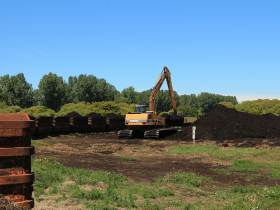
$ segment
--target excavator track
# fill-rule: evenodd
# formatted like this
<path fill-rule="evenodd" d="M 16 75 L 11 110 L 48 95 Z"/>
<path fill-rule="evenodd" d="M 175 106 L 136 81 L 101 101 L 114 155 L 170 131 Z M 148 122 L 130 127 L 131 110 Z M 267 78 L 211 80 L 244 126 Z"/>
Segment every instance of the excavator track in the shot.
<path fill-rule="evenodd" d="M 167 136 L 171 135 L 177 132 L 178 129 L 181 129 L 181 127 L 176 126 L 174 127 L 165 128 L 161 128 L 146 130 L 144 133 L 144 138 L 157 138 L 155 139 L 163 138 Z M 143 136 L 143 131 L 142 133 L 137 130 L 132 130 L 127 129 L 123 130 L 119 130 L 118 133 L 118 138 L 138 138 L 136 137 L 142 138 Z"/>
<path fill-rule="evenodd" d="M 125 137 L 132 138 L 133 134 L 133 131 L 135 130 L 119 130 L 118 133 L 118 137 L 120 138 Z"/>
<path fill-rule="evenodd" d="M 137 130 L 134 130 L 127 129 L 123 130 L 119 130 L 118 133 L 118 138 L 138 138 L 136 137 L 140 138 L 143 138 L 143 132 L 141 132 Z"/>
<path fill-rule="evenodd" d="M 173 134 L 177 132 L 178 129 L 181 129 L 181 127 L 169 127 L 171 128 L 166 128 L 154 129 L 148 130 L 144 132 L 144 137 L 147 138 L 162 138 Z"/>

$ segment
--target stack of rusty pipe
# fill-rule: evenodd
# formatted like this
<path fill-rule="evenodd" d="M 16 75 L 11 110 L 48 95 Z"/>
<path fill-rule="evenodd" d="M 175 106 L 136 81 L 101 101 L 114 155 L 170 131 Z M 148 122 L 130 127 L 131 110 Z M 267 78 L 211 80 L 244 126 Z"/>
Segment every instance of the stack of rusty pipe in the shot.
<path fill-rule="evenodd" d="M 86 117 L 70 117 L 70 120 L 71 132 L 86 131 L 88 131 L 88 118 Z"/>
<path fill-rule="evenodd" d="M 53 118 L 53 132 L 70 132 L 70 118 L 68 117 L 55 117 L 57 118 Z"/>
<path fill-rule="evenodd" d="M 89 132 L 90 131 L 105 131 L 106 129 L 106 118 L 104 117 L 88 117 Z"/>
<path fill-rule="evenodd" d="M 45 117 L 41 116 L 43 117 L 36 117 L 35 120 L 35 124 L 36 134 L 40 134 L 51 133 L 53 132 L 53 118 L 51 117 Z"/>
<path fill-rule="evenodd" d="M 34 175 L 31 171 L 31 155 L 34 154 L 34 147 L 31 146 L 31 129 L 35 122 L 31 120 L 26 113 L 14 113 L 12 114 L 0 114 L 0 194 L 3 194 L 7 199 L 11 200 L 19 205 L 30 209 L 34 207 L 34 201 L 31 196 L 32 196 L 33 187 L 32 186 L 34 179 Z"/>

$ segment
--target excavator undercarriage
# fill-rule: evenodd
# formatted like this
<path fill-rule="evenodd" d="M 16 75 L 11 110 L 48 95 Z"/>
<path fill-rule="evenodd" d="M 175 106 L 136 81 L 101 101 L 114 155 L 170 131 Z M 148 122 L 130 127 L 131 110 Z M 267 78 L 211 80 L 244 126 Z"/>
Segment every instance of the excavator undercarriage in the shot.
<path fill-rule="evenodd" d="M 118 131 L 118 137 L 121 138 L 125 137 L 130 138 L 157 138 L 155 139 L 163 138 L 167 136 L 171 135 L 177 132 L 177 130 L 181 129 L 181 127 L 179 126 L 173 126 L 175 127 L 161 128 L 156 128 L 143 131 L 128 129 Z"/>

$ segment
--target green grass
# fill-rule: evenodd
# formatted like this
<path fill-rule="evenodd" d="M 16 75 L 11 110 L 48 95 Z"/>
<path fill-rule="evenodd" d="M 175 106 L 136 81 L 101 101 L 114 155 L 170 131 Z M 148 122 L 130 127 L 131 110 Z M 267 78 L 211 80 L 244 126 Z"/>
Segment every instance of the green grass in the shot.
<path fill-rule="evenodd" d="M 228 162 L 233 164 L 226 169 L 213 169 L 213 171 L 224 173 L 228 176 L 234 172 L 245 172 L 245 176 L 250 176 L 248 177 L 255 178 L 249 174 L 246 174 L 246 171 L 253 171 L 258 172 L 263 171 L 268 176 L 273 179 L 280 179 L 280 155 L 278 150 L 269 150 L 257 149 L 253 150 L 252 148 L 238 148 L 232 147 L 231 150 L 222 150 L 222 147 L 214 144 L 215 143 L 207 143 L 203 145 L 191 146 L 182 146 L 184 147 L 173 146 L 170 150 L 165 153 L 170 154 L 179 154 L 204 153 L 208 153 L 210 157 L 215 158 L 222 162 Z M 206 157 L 202 155 L 203 159 Z M 259 177 L 258 175 L 254 177 Z"/>
<path fill-rule="evenodd" d="M 54 200 L 58 203 L 72 198 L 76 199 L 77 204 L 81 204 L 88 209 L 115 209 L 119 208 L 128 209 L 162 209 L 170 207 L 175 207 L 179 209 L 219 209 L 223 210 L 230 209 L 280 209 L 280 186 L 277 185 L 272 187 L 264 186 L 242 186 L 238 185 L 229 187 L 214 187 L 218 184 L 209 177 L 205 177 L 196 173 L 172 172 L 163 177 L 159 177 L 153 182 L 142 182 L 138 183 L 131 180 L 121 174 L 113 174 L 102 171 L 95 171 L 65 167 L 55 159 L 41 157 L 32 160 L 32 169 L 35 174 L 35 180 L 33 184 L 36 201 L 41 201 L 43 196 L 54 195 L 60 195 L 60 197 Z M 250 148 L 232 148 L 226 151 L 214 144 L 201 145 L 185 147 L 173 147 L 167 152 L 168 154 L 203 153 L 208 153 L 205 158 L 210 157 L 222 162 L 225 161 L 231 163 L 231 166 L 213 170 L 226 175 L 237 174 L 246 178 L 258 178 L 264 176 L 274 179 L 280 179 L 280 155 L 279 150 L 253 150 Z M 122 163 L 127 163 L 138 158 L 117 156 L 119 159 L 128 161 Z M 32 140 L 32 145 L 36 146 L 47 145 Z M 85 190 L 82 186 L 90 186 L 89 190 Z M 73 181 L 66 184 L 61 184 L 68 180 Z M 136 170 L 132 173 L 143 173 L 140 171 Z M 199 159 L 195 161 L 204 161 L 204 159 Z"/>
<path fill-rule="evenodd" d="M 209 181 L 212 179 L 210 178 L 209 178 L 197 175 L 196 173 L 171 173 L 166 176 L 166 177 L 157 179 L 157 182 L 162 183 L 173 183 L 184 184 L 189 185 L 195 187 L 200 187 L 205 181 Z"/>
<path fill-rule="evenodd" d="M 47 146 L 48 145 L 52 146 L 55 144 L 49 143 L 44 143 L 38 142 L 34 140 L 31 140 L 31 146 L 36 146 L 34 147 L 39 146 Z"/>
<path fill-rule="evenodd" d="M 137 146 L 132 149 L 134 150 L 150 150 L 151 148 L 152 147 L 144 146 Z"/>
<path fill-rule="evenodd" d="M 239 186 L 236 186 L 229 188 L 229 190 L 218 190 L 212 197 L 211 195 L 211 199 L 216 200 L 231 202 L 231 204 L 222 205 L 224 206 L 220 209 L 275 209 L 279 209 L 280 203 L 280 188 L 279 186 L 271 187 L 251 186 L 247 187 Z"/>
<path fill-rule="evenodd" d="M 133 160 L 142 159 L 139 157 L 130 157 L 120 156 L 116 156 L 117 158 L 125 160 Z"/>
<path fill-rule="evenodd" d="M 171 198 L 175 196 L 174 190 L 183 186 L 191 186 L 195 189 L 200 188 L 203 181 L 209 180 L 207 178 L 190 173 L 182 173 L 170 174 L 165 177 L 159 178 L 156 182 L 152 183 L 145 182 L 143 183 L 130 183 L 127 178 L 121 174 L 115 174 L 99 171 L 95 171 L 72 168 L 66 168 L 55 159 L 43 157 L 41 158 L 32 159 L 32 169 L 35 174 L 35 180 L 33 184 L 36 202 L 42 200 L 42 195 L 62 195 L 54 201 L 59 202 L 72 198 L 76 198 L 78 203 L 83 204 L 86 208 L 93 209 L 113 209 L 117 207 L 132 209 L 146 208 L 151 209 L 162 209 L 171 204 L 165 203 L 161 204 L 155 203 L 155 200 L 161 199 Z M 104 185 L 102 189 L 82 190 L 80 186 L 96 186 L 101 183 Z M 175 186 L 167 189 L 165 185 L 170 183 Z M 71 184 L 61 184 L 68 180 L 72 180 Z M 137 198 L 144 199 L 142 202 L 136 202 Z M 182 197 L 180 206 L 183 208 L 186 203 L 182 203 Z"/>
<path fill-rule="evenodd" d="M 220 151 L 220 147 L 216 145 L 212 144 L 207 144 L 209 145 L 199 145 L 194 147 L 192 146 L 172 146 L 171 149 L 164 153 L 169 154 L 183 154 L 200 153 L 215 153 L 219 151 Z"/>

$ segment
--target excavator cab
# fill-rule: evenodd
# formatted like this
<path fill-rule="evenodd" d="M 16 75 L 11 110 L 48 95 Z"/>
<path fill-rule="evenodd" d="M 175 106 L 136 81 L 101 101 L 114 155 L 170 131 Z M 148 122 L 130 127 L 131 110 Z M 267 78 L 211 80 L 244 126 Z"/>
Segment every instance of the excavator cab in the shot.
<path fill-rule="evenodd" d="M 149 105 L 137 105 L 135 111 L 137 113 L 145 113 L 147 110 L 148 112 L 147 107 L 149 107 Z"/>

